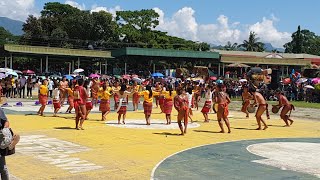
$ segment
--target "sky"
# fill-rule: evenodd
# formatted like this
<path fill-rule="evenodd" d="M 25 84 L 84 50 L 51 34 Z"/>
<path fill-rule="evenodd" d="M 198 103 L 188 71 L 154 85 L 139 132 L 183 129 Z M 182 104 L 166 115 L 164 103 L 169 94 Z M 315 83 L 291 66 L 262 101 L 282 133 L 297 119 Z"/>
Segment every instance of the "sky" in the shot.
<path fill-rule="evenodd" d="M 194 0 L 58 0 L 54 1 L 42 0 L 0 0 L 0 16 L 8 17 L 12 19 L 25 21 L 29 14 L 39 16 L 41 10 L 46 2 L 58 2 L 71 5 L 83 10 L 98 11 L 102 10 L 110 12 L 114 15 L 116 11 L 123 10 L 130 10 L 153 9 L 160 15 L 159 19 L 160 25 L 155 29 L 167 32 L 170 35 L 176 36 L 195 41 L 204 42 L 217 45 L 224 45 L 229 41 L 232 43 L 241 43 L 248 38 L 250 31 L 254 31 L 258 36 L 262 42 L 268 42 L 277 47 L 281 47 L 287 42 L 291 41 L 291 34 L 296 31 L 298 24 L 303 29 L 308 29 L 320 35 L 320 24 L 319 17 L 320 13 L 319 9 L 320 5 L 320 0 L 314 0 L 303 1 L 295 0 Z"/>

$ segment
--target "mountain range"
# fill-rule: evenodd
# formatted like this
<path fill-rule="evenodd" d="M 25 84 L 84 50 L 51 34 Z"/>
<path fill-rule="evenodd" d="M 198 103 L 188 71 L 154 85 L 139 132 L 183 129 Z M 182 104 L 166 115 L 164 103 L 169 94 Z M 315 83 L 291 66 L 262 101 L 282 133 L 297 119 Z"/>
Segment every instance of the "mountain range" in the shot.
<path fill-rule="evenodd" d="M 274 46 L 270 43 L 264 43 L 264 51 L 267 52 L 274 52 L 274 51 L 282 53 L 286 51 L 285 50 L 284 48 L 280 48 L 272 47 Z M 210 44 L 210 47 L 214 49 L 224 50 L 224 47 L 226 46 L 220 45 Z M 235 50 L 240 51 L 245 51 L 245 49 L 241 47 L 237 47 L 237 49 Z"/>
<path fill-rule="evenodd" d="M 22 26 L 24 22 L 10 19 L 11 18 L 4 17 L 0 17 L 0 26 L 3 27 L 8 31 L 14 35 L 21 35 L 23 34 L 22 27 Z"/>

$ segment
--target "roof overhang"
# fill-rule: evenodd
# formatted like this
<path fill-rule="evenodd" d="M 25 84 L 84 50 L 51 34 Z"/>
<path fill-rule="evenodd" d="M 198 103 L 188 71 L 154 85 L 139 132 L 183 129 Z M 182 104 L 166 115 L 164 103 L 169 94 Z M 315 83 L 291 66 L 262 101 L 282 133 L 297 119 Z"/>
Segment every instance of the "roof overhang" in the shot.
<path fill-rule="evenodd" d="M 252 64 L 256 64 L 275 65 L 287 65 L 304 66 L 310 64 L 311 64 L 311 60 L 305 59 L 300 59 L 282 58 L 283 59 L 275 58 L 252 58 L 236 57 L 224 56 L 226 57 L 221 57 L 221 62 L 226 63 L 235 63 Z"/>
<path fill-rule="evenodd" d="M 130 56 L 142 56 L 161 57 L 167 57 L 186 58 L 190 58 L 209 59 L 219 59 L 220 57 L 219 53 L 217 52 L 212 52 L 194 51 L 176 50 L 168 49 L 164 49 L 144 48 L 136 48 L 128 47 L 126 48 L 118 49 L 112 51 L 112 55 L 113 57 Z"/>
<path fill-rule="evenodd" d="M 60 48 L 51 47 L 37 46 L 16 45 L 12 44 L 11 44 L 6 44 L 3 46 L 3 50 L 7 53 L 24 54 L 37 55 L 66 56 L 82 57 L 101 58 L 112 58 L 111 53 L 110 51 L 87 50 L 76 49 Z"/>

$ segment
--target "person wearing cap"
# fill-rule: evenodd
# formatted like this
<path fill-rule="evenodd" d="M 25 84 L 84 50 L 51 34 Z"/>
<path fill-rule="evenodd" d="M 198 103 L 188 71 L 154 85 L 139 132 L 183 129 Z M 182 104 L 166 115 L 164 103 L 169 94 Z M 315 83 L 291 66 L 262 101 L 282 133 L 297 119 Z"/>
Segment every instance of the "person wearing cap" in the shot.
<path fill-rule="evenodd" d="M 288 127 L 293 124 L 294 121 L 291 118 L 290 120 L 291 111 L 295 109 L 294 107 L 282 93 L 279 89 L 275 91 L 275 95 L 276 95 L 279 101 L 279 104 L 275 106 L 278 106 L 279 108 L 283 107 L 282 108 L 280 115 L 280 118 L 284 121 L 286 125 L 284 126 Z M 289 112 L 289 115 L 286 114 Z M 290 125 L 289 123 L 290 121 Z"/>

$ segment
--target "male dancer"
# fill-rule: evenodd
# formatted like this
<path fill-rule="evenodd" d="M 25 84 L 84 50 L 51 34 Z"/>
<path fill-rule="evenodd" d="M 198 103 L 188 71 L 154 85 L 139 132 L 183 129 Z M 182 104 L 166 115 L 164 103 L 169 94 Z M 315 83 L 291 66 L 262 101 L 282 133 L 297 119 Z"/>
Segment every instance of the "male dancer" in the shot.
<path fill-rule="evenodd" d="M 243 89 L 242 98 L 243 102 L 241 111 L 245 113 L 246 114 L 246 118 L 249 118 L 249 113 L 247 109 L 249 107 L 250 103 L 250 99 L 252 99 L 252 97 L 250 93 L 248 91 L 248 87 L 247 85 L 243 85 Z"/>
<path fill-rule="evenodd" d="M 217 116 L 218 123 L 221 129 L 220 133 L 224 133 L 226 131 L 224 131 L 222 119 L 223 119 L 228 129 L 228 133 L 231 133 L 229 119 L 228 121 L 228 116 L 229 112 L 228 109 L 228 105 L 231 101 L 227 93 L 223 91 L 224 85 L 220 84 L 217 85 L 217 90 L 215 98 L 215 102 L 218 103 L 218 107 Z"/>
<path fill-rule="evenodd" d="M 256 91 L 256 88 L 251 85 L 249 88 L 249 92 L 254 98 L 254 102 L 255 103 L 251 104 L 253 106 L 258 104 L 258 108 L 255 117 L 256 115 L 256 120 L 258 124 L 258 128 L 255 130 L 261 130 L 261 122 L 262 122 L 264 126 L 263 130 L 266 130 L 268 127 L 264 120 L 262 118 L 263 113 L 266 111 L 267 115 L 267 118 L 270 119 L 268 109 L 268 104 L 267 104 L 265 99 L 264 98 L 260 93 Z"/>
<path fill-rule="evenodd" d="M 282 118 L 286 125 L 286 127 L 288 127 L 293 124 L 294 121 L 291 119 L 290 118 L 291 111 L 294 110 L 294 106 L 290 103 L 286 97 L 282 94 L 280 90 L 276 90 L 275 94 L 278 98 L 279 100 L 279 104 L 277 105 L 279 108 L 283 107 L 281 112 L 280 114 L 281 120 Z M 286 114 L 289 112 L 289 115 Z M 290 121 L 290 124 L 287 122 Z"/>

